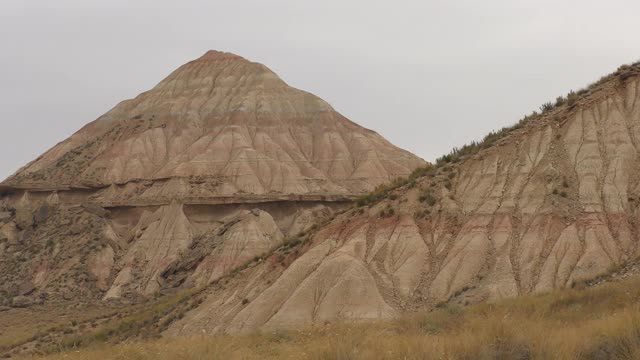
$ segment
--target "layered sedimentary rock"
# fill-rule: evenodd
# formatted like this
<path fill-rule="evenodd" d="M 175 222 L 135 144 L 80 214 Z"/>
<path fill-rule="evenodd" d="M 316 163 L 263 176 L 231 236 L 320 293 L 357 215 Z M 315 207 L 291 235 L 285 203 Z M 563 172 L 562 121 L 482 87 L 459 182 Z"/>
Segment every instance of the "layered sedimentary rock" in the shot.
<path fill-rule="evenodd" d="M 200 58 L 179 68 L 151 90 L 120 104 L 10 177 L 3 184 L 14 188 L 60 190 L 75 188 L 101 189 L 92 196 L 98 201 L 129 203 L 137 201 L 155 203 L 177 198 L 192 201 L 204 201 L 222 196 L 295 195 L 352 195 L 367 192 L 377 185 L 407 174 L 424 162 L 413 155 L 394 146 L 374 132 L 363 128 L 345 118 L 320 98 L 289 86 L 265 66 L 231 54 L 210 51 Z"/>
<path fill-rule="evenodd" d="M 0 284 L 0 301 L 8 303 L 13 296 L 62 297 L 68 300 L 135 298 L 177 288 L 204 286 L 280 245 L 284 240 L 348 205 L 352 199 L 394 178 L 405 176 L 425 161 L 394 146 L 374 132 L 349 121 L 320 98 L 289 86 L 265 66 L 232 54 L 212 51 L 182 66 L 149 91 L 121 103 L 5 180 L 0 186 L 0 272 L 7 275 Z"/>
<path fill-rule="evenodd" d="M 327 104 L 309 94 L 288 87 L 265 67 L 228 54 L 208 53 L 202 58 L 186 65 L 150 91 L 120 105 L 8 179 L 0 189 L 0 272 L 8 274 L 0 289 L 0 296 L 32 300 L 45 292 L 68 299 L 128 299 L 187 288 L 199 288 L 204 301 L 168 327 L 166 335 L 256 331 L 324 324 L 331 321 L 391 318 L 405 311 L 424 310 L 446 303 L 465 304 L 563 288 L 605 272 L 640 255 L 638 240 L 640 104 L 640 64 L 623 68 L 586 90 L 505 133 L 502 137 L 448 163 L 442 163 L 381 194 L 368 197 L 357 206 L 350 206 L 354 197 L 398 176 L 404 176 L 425 163 L 338 115 Z"/>
<path fill-rule="evenodd" d="M 636 259 L 639 255 L 640 157 L 640 65 L 619 70 L 584 93 L 510 131 L 489 147 L 456 162 L 435 167 L 423 176 L 391 191 L 387 197 L 370 205 L 352 209 L 338 217 L 315 234 L 303 253 L 282 270 L 267 262 L 256 264 L 225 286 L 211 289 L 205 302 L 167 330 L 170 335 L 202 332 L 236 332 L 318 324 L 336 320 L 386 318 L 404 311 L 425 310 L 446 302 L 465 304 L 563 288 L 606 272 L 617 265 Z"/>

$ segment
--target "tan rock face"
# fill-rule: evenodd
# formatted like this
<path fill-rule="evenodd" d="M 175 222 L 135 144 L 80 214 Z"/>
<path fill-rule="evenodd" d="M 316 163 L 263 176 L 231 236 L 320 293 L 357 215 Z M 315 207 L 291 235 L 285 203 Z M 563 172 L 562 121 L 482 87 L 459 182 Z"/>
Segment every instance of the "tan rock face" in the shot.
<path fill-rule="evenodd" d="M 216 234 L 221 245 L 213 249 L 199 264 L 191 276 L 192 280 L 196 286 L 202 286 L 217 280 L 234 269 L 239 267 L 256 257 L 268 253 L 274 248 L 281 244 L 284 237 L 283 233 L 278 227 L 270 214 L 261 210 L 255 209 L 251 211 L 242 211 L 229 221 Z"/>
<path fill-rule="evenodd" d="M 0 284 L 0 293 L 19 295 L 19 284 L 30 281 L 38 291 L 67 299 L 88 300 L 146 296 L 171 288 L 205 286 L 279 246 L 283 241 L 349 205 L 351 199 L 397 177 L 407 175 L 425 161 L 394 146 L 374 132 L 349 121 L 317 96 L 292 88 L 266 67 L 231 54 L 212 51 L 181 67 L 149 91 L 121 103 L 17 172 L 0 185 L 0 271 L 9 277 Z"/>
<path fill-rule="evenodd" d="M 424 310 L 443 302 L 463 304 L 539 292 L 571 286 L 574 282 L 604 273 L 612 266 L 637 258 L 640 254 L 638 234 L 639 163 L 637 140 L 640 136 L 640 80 L 637 74 L 623 79 L 614 77 L 571 106 L 562 106 L 512 132 L 493 146 L 457 163 L 440 167 L 437 172 L 395 190 L 393 195 L 371 206 L 352 210 L 338 217 L 314 236 L 313 246 L 273 279 L 261 282 L 262 273 L 270 271 L 267 264 L 258 265 L 233 281 L 230 288 L 211 290 L 204 304 L 166 332 L 171 335 L 196 333 L 204 330 L 232 332 L 316 324 L 342 319 L 385 318 L 401 311 Z M 427 191 L 437 200 L 432 206 L 419 198 Z"/>

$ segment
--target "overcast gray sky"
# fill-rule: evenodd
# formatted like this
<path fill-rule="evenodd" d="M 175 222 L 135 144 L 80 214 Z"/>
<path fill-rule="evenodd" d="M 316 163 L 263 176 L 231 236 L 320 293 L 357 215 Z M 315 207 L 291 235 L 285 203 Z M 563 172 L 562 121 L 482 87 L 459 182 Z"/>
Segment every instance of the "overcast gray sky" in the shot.
<path fill-rule="evenodd" d="M 174 69 L 210 49 L 229 51 L 269 66 L 289 84 L 321 96 L 347 117 L 382 134 L 395 144 L 431 160 L 454 147 L 479 138 L 491 130 L 513 123 L 542 103 L 592 82 L 620 65 L 640 59 L 638 36 L 640 1 L 484 0 L 431 1 L 425 0 L 376 1 L 372 0 L 269 0 L 201 1 L 119 0 L 101 1 L 79 0 L 1 0 L 0 5 L 0 179 L 7 176 L 118 103 L 154 86 Z"/>

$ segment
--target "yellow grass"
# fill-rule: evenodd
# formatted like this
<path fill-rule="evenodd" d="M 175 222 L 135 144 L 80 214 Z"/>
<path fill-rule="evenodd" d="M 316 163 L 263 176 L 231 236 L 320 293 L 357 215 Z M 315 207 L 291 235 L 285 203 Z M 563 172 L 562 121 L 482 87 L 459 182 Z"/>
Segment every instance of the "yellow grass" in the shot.
<path fill-rule="evenodd" d="M 523 297 L 492 304 L 475 305 L 467 308 L 445 307 L 429 313 L 408 315 L 393 321 L 353 324 L 335 324 L 298 331 L 229 336 L 217 336 L 174 339 L 163 339 L 110 346 L 102 345 L 50 355 L 46 359 L 235 359 L 339 359 L 586 359 L 640 359 L 640 279 L 633 279 L 580 290 L 566 290 L 544 295 Z"/>

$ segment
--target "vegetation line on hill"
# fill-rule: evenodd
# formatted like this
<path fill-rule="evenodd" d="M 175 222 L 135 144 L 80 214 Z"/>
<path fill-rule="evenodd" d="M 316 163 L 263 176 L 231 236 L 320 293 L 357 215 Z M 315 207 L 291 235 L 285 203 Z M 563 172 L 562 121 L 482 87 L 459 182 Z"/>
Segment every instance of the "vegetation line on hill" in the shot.
<path fill-rule="evenodd" d="M 439 169 L 448 165 L 457 163 L 465 159 L 493 146 L 499 141 L 515 131 L 523 128 L 528 125 L 550 117 L 558 121 L 564 120 L 557 111 L 565 110 L 571 111 L 577 108 L 581 103 L 590 99 L 592 95 L 605 84 L 615 79 L 617 85 L 623 85 L 629 78 L 640 75 L 640 60 L 631 64 L 621 66 L 613 73 L 603 76 L 599 80 L 576 92 L 572 90 L 565 96 L 558 96 L 554 102 L 547 102 L 541 105 L 538 111 L 534 111 L 530 114 L 526 115 L 513 125 L 492 131 L 486 135 L 479 141 L 474 141 L 459 147 L 455 147 L 448 153 L 437 158 L 435 164 L 430 164 L 416 169 L 408 177 L 396 179 L 390 183 L 378 186 L 374 191 L 357 199 L 357 203 L 359 207 L 372 204 L 387 197 L 393 191 L 405 185 L 414 186 L 417 179 L 426 176 L 433 176 Z"/>

